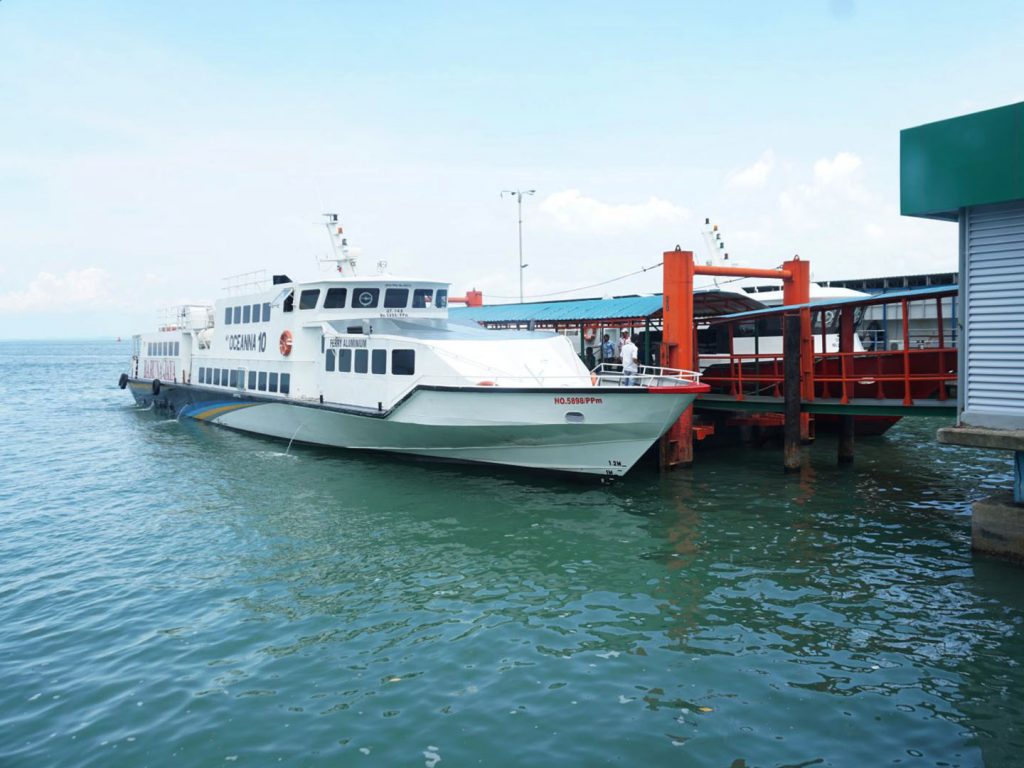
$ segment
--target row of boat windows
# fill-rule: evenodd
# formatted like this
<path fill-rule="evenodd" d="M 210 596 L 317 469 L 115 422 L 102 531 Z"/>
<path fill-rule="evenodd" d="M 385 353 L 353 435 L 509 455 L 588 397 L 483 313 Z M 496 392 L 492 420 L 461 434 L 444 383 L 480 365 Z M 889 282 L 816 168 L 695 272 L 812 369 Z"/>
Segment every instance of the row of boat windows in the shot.
<path fill-rule="evenodd" d="M 412 309 L 425 309 L 433 307 L 443 308 L 447 306 L 447 289 L 419 289 L 389 288 L 384 290 L 382 304 L 380 288 L 358 287 L 352 289 L 352 297 L 351 308 L 360 309 L 372 309 L 380 306 L 393 309 L 402 309 L 410 307 L 410 292 Z M 328 288 L 321 308 L 325 309 L 339 309 L 348 307 L 348 288 Z M 320 299 L 321 289 L 308 289 L 300 292 L 299 301 L 299 310 L 317 309 Z M 290 311 L 290 303 L 286 300 L 284 310 Z"/>
<path fill-rule="evenodd" d="M 240 369 L 227 369 L 204 367 L 199 367 L 198 375 L 200 384 L 247 389 L 251 391 L 261 391 L 285 394 L 290 394 L 290 374 L 286 373 L 259 371 Z"/>
<path fill-rule="evenodd" d="M 177 357 L 179 354 L 180 342 L 151 342 L 147 343 L 147 356 L 152 357 Z"/>
<path fill-rule="evenodd" d="M 325 370 L 331 372 L 338 371 L 344 373 L 352 372 L 359 373 L 386 374 L 388 371 L 387 350 L 345 349 L 338 350 L 328 349 L 325 353 Z M 415 371 L 415 350 L 396 349 L 391 351 L 391 361 L 390 372 L 394 375 L 413 375 Z"/>
<path fill-rule="evenodd" d="M 224 321 L 225 325 L 254 323 L 270 321 L 271 305 L 268 301 L 267 303 L 226 307 L 225 310 Z"/>

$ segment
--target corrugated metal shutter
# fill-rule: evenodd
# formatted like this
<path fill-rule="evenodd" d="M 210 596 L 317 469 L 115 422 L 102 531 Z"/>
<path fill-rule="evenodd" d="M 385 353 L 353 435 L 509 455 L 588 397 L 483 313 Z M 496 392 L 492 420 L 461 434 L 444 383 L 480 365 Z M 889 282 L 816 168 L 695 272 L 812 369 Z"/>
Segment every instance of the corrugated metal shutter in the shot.
<path fill-rule="evenodd" d="M 970 209 L 967 214 L 965 296 L 965 389 L 963 423 L 977 426 L 1024 430 L 1024 203 Z"/>

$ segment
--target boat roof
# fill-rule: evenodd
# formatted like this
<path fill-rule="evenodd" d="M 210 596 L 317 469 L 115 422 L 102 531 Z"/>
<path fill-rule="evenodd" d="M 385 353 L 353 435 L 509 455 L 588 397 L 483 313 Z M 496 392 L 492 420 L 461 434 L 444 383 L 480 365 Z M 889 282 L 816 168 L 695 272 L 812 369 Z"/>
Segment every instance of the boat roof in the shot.
<path fill-rule="evenodd" d="M 822 299 L 800 304 L 779 306 L 718 316 L 710 322 L 717 323 L 789 313 L 798 309 L 808 308 L 818 310 L 836 307 L 850 307 L 894 303 L 904 300 L 917 300 L 955 296 L 958 292 L 958 285 L 941 285 L 881 293 L 847 297 L 838 297 Z"/>
<path fill-rule="evenodd" d="M 452 319 L 473 321 L 483 323 L 523 323 L 532 322 L 546 324 L 565 322 L 587 322 L 641 320 L 661 315 L 664 297 L 660 294 L 652 294 L 599 299 L 585 299 L 449 308 L 449 315 Z M 756 298 L 737 292 L 716 289 L 694 291 L 694 313 L 696 317 L 706 317 L 763 307 Z"/>

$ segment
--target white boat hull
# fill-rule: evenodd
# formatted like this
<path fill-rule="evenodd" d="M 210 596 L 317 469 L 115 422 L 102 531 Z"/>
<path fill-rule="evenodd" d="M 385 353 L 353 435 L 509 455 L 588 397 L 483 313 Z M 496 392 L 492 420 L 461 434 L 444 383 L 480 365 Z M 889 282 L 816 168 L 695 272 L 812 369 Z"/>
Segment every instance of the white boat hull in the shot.
<path fill-rule="evenodd" d="M 418 389 L 387 413 L 268 398 L 251 398 L 247 392 L 225 398 L 225 392 L 184 385 L 165 385 L 156 402 L 162 400 L 179 414 L 243 431 L 311 444 L 351 449 L 386 451 L 443 459 L 606 476 L 620 476 L 626 473 L 658 438 L 678 419 L 704 386 L 662 388 L 628 387 L 601 387 L 578 390 L 433 387 Z M 132 392 L 141 403 L 153 397 L 143 382 L 133 382 Z"/>

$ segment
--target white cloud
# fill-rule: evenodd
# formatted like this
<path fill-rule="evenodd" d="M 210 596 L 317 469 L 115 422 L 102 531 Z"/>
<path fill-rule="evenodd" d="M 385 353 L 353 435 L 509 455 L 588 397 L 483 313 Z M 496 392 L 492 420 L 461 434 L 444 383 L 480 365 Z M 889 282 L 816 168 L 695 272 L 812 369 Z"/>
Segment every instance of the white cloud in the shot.
<path fill-rule="evenodd" d="M 633 204 L 610 204 L 582 195 L 578 189 L 568 189 L 550 195 L 541 203 L 540 210 L 552 218 L 559 227 L 567 231 L 600 234 L 642 229 L 656 224 L 685 221 L 689 216 L 689 211 L 668 201 L 651 196 L 645 203 Z"/>
<path fill-rule="evenodd" d="M 107 275 L 104 270 L 94 267 L 90 267 L 81 270 L 71 271 L 59 276 L 48 272 L 40 272 L 24 290 L 10 292 L 0 295 L 0 313 L 50 312 L 58 312 L 85 309 L 97 309 L 107 305 L 109 299 Z"/>
<path fill-rule="evenodd" d="M 727 188 L 754 189 L 764 187 L 775 165 L 775 154 L 770 148 L 764 152 L 755 163 L 748 167 L 731 174 L 726 183 Z"/>
<path fill-rule="evenodd" d="M 814 166 L 814 177 L 821 184 L 832 184 L 847 183 L 854 178 L 858 171 L 863 165 L 862 161 L 858 156 L 848 152 L 839 152 L 832 159 L 825 158 L 819 159 Z"/>

